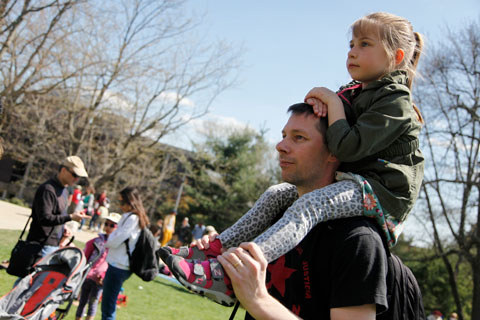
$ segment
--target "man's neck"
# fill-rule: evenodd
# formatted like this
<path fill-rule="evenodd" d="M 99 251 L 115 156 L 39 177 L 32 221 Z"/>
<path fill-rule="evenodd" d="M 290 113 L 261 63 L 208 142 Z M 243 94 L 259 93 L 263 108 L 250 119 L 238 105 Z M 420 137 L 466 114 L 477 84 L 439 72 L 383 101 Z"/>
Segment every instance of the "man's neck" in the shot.
<path fill-rule="evenodd" d="M 335 171 L 331 174 L 327 175 L 323 175 L 322 178 L 313 185 L 307 186 L 297 186 L 297 190 L 299 197 L 301 197 L 305 194 L 317 189 L 320 189 L 331 184 L 335 181 Z"/>
<path fill-rule="evenodd" d="M 56 176 L 56 178 L 61 185 L 65 187 L 69 186 L 67 185 L 68 184 L 63 182 L 65 181 L 62 181 L 61 176 L 61 175 L 59 172 Z"/>

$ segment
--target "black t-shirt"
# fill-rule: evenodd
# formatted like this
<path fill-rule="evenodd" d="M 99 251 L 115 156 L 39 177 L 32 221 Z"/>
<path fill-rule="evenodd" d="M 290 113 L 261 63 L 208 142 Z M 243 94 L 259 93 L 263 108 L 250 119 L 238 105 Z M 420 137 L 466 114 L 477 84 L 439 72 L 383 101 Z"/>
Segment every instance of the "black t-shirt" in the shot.
<path fill-rule="evenodd" d="M 381 238 L 374 221 L 367 218 L 359 217 L 357 218 L 341 219 L 322 223 L 315 227 L 297 247 L 275 261 L 269 264 L 267 275 L 267 288 L 272 296 L 279 300 L 286 307 L 303 319 L 330 319 L 330 309 L 334 308 L 367 304 L 376 304 L 377 313 L 383 312 L 387 305 L 386 281 L 387 265 L 386 254 Z M 247 313 L 246 319 L 253 319 Z"/>

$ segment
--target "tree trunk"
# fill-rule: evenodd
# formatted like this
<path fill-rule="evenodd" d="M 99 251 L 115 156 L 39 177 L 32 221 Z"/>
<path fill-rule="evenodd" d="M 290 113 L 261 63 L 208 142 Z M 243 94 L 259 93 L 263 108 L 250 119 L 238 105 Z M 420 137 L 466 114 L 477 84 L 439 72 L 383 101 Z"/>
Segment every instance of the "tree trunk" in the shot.
<path fill-rule="evenodd" d="M 480 320 L 480 264 L 476 263 L 474 266 L 473 271 L 473 284 L 474 282 L 473 288 L 472 307 L 472 311 L 471 320 Z"/>
<path fill-rule="evenodd" d="M 29 178 L 30 172 L 32 168 L 34 160 L 34 156 L 32 155 L 29 156 L 25 172 L 23 176 L 22 182 L 19 190 L 16 195 L 17 198 L 22 199 L 23 199 L 23 194 L 28 182 Z"/>

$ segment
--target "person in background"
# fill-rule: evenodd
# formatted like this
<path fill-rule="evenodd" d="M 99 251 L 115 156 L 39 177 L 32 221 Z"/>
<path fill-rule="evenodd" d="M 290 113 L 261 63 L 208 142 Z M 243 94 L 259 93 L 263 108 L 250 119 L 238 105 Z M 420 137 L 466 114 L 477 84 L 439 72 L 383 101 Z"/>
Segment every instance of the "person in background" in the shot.
<path fill-rule="evenodd" d="M 162 239 L 161 244 L 162 247 L 166 245 L 172 238 L 174 233 L 175 228 L 176 216 L 176 211 L 173 211 L 173 212 L 166 216 L 164 220 L 163 227 L 163 235 Z"/>
<path fill-rule="evenodd" d="M 83 208 L 82 195 L 82 186 L 78 185 L 77 184 L 74 188 L 72 195 L 71 201 L 68 211 L 69 209 L 69 213 L 77 212 L 82 210 Z"/>
<path fill-rule="evenodd" d="M 190 242 L 192 234 L 190 229 L 189 220 L 189 219 L 190 218 L 186 217 L 182 220 L 182 224 L 178 232 L 178 238 L 177 242 L 175 246 L 179 247 L 183 245 L 188 245 Z"/>
<path fill-rule="evenodd" d="M 104 222 L 106 218 L 109 214 L 109 210 L 108 208 L 104 206 L 100 206 L 97 211 L 96 221 L 94 223 L 93 228 L 95 231 L 100 230 L 101 230 L 101 227 Z"/>
<path fill-rule="evenodd" d="M 434 310 L 427 318 L 427 320 L 441 320 L 443 319 L 443 315 L 441 311 L 437 310 Z"/>
<path fill-rule="evenodd" d="M 156 225 L 158 229 L 158 234 L 157 238 L 160 245 L 163 238 L 163 219 L 161 218 L 157 220 Z"/>
<path fill-rule="evenodd" d="M 94 206 L 95 210 L 89 225 L 89 230 L 97 230 L 100 228 L 102 216 L 105 217 L 108 215 L 108 210 L 110 201 L 107 196 L 107 192 L 108 191 L 104 190 L 102 192 L 97 198 Z"/>
<path fill-rule="evenodd" d="M 109 250 L 104 246 L 109 236 L 117 227 L 117 225 L 121 218 L 121 215 L 117 213 L 110 213 L 106 219 L 104 226 L 105 233 L 101 233 L 97 238 L 92 239 L 86 243 L 84 251 L 87 261 L 90 262 L 95 261 L 92 266 L 82 286 L 80 295 L 79 304 L 76 313 L 76 320 L 81 320 L 86 306 L 88 305 L 88 309 L 86 315 L 86 320 L 93 320 L 97 311 L 97 307 L 103 288 L 103 282 L 108 266 L 106 259 Z"/>
<path fill-rule="evenodd" d="M 127 187 L 119 193 L 118 200 L 123 213 L 117 228 L 109 237 L 105 245 L 109 250 L 107 257 L 108 267 L 104 280 L 102 302 L 101 308 L 102 312 L 102 320 L 112 320 L 116 318 L 116 305 L 117 297 L 121 290 L 123 284 L 131 275 L 129 259 L 126 242 L 128 240 L 128 247 L 131 254 L 135 248 L 136 243 L 140 234 L 141 230 L 149 225 L 149 220 L 146 214 L 139 191 L 133 187 Z"/>
<path fill-rule="evenodd" d="M 203 236 L 205 231 L 205 227 L 202 221 L 197 224 L 196 223 L 192 232 L 193 239 L 193 243 L 200 240 Z"/>
<path fill-rule="evenodd" d="M 212 234 L 217 234 L 217 232 L 214 226 L 210 225 L 206 227 L 205 230 L 206 234 L 209 236 L 214 235 Z"/>
<path fill-rule="evenodd" d="M 448 319 L 451 320 L 457 320 L 458 318 L 458 314 L 456 312 L 452 312 L 452 314 L 451 312 Z"/>
<path fill-rule="evenodd" d="M 83 212 L 74 212 L 70 214 L 67 213 L 68 194 L 66 187 L 75 185 L 79 181 L 80 177 L 89 177 L 81 159 L 77 156 L 70 156 L 65 158 L 61 165 L 58 174 L 41 185 L 40 185 L 35 194 L 32 207 L 32 220 L 29 232 L 27 237 L 27 241 L 35 241 L 44 244 L 40 254 L 42 257 L 58 249 L 60 241 L 63 235 L 64 224 L 69 221 L 74 220 L 78 222 L 87 217 Z"/>
<path fill-rule="evenodd" d="M 90 217 L 90 219 L 91 219 L 94 213 L 94 205 L 95 201 L 94 196 L 95 190 L 93 186 L 88 186 L 86 189 L 86 194 L 83 198 L 83 208 L 86 215 Z M 86 218 L 81 220 L 79 230 L 81 230 L 81 229 L 85 223 Z"/>

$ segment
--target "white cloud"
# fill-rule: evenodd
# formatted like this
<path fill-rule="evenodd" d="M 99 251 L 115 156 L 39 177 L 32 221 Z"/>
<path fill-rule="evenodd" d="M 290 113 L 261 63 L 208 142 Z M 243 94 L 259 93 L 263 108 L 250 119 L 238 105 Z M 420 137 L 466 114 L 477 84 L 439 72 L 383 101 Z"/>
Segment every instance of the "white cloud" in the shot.
<path fill-rule="evenodd" d="M 247 128 L 254 130 L 249 124 L 240 121 L 232 117 L 227 117 L 218 115 L 208 114 L 205 117 L 191 120 L 189 123 L 182 127 L 177 131 L 168 135 L 163 142 L 178 147 L 190 150 L 193 148 L 193 143 L 200 143 L 205 135 L 210 133 L 218 136 L 225 135 L 229 132 L 236 130 L 243 130 Z"/>
<path fill-rule="evenodd" d="M 164 104 L 169 104 L 174 103 L 177 101 L 178 97 L 178 93 L 174 92 L 162 92 L 159 97 L 160 101 Z M 191 99 L 187 98 L 181 98 L 180 103 L 182 105 L 186 107 L 191 107 L 191 108 L 195 107 L 195 104 Z"/>

